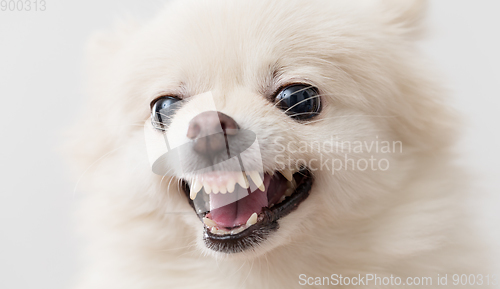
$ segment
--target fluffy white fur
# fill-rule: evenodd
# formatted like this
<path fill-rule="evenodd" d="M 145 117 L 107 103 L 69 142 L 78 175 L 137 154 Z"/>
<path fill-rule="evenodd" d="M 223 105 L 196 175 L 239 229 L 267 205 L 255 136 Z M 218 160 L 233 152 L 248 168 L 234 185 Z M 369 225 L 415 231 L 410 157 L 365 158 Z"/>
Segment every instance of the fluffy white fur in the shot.
<path fill-rule="evenodd" d="M 95 35 L 89 46 L 89 93 L 92 97 L 84 119 L 72 130 L 73 136 L 69 148 L 75 164 L 85 173 L 77 188 L 85 192 L 79 216 L 83 231 L 90 241 L 85 256 L 88 262 L 77 289 L 184 288 L 299 288 L 299 274 L 310 276 L 374 274 L 381 276 L 431 276 L 436 286 L 436 274 L 489 273 L 479 240 L 466 213 L 467 191 L 464 173 L 454 165 L 450 150 L 455 138 L 455 118 L 443 102 L 443 93 L 428 65 L 419 55 L 415 42 L 421 34 L 425 1 L 241 0 L 172 1 L 154 20 L 142 25 L 130 22 L 120 25 L 111 32 Z M 335 135 L 346 141 L 382 139 L 403 142 L 403 153 L 389 154 L 389 171 L 315 171 L 315 182 L 309 197 L 293 212 L 279 221 L 280 229 L 256 248 L 247 252 L 230 255 L 209 251 L 202 242 L 202 225 L 177 185 L 177 180 L 152 174 L 145 148 L 143 125 L 150 115 L 150 101 L 167 92 L 188 97 L 211 90 L 218 108 L 235 119 L 240 125 L 257 133 L 266 170 L 276 169 L 271 136 L 281 136 L 288 141 L 324 141 Z M 322 114 L 310 124 L 299 123 L 287 117 L 265 97 L 282 84 L 294 81 L 313 83 L 320 89 L 324 104 Z M 180 109 L 171 128 L 182 136 L 187 121 L 203 109 L 203 105 L 191 102 L 189 108 Z M 292 158 L 313 159 L 319 152 L 288 154 Z M 329 157 L 344 157 L 332 152 Z"/>

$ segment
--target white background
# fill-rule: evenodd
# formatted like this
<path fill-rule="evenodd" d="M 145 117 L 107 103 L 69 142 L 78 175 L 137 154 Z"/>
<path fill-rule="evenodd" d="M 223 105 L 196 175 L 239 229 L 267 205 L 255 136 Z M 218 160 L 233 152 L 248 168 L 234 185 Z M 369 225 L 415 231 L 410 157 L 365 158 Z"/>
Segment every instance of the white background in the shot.
<path fill-rule="evenodd" d="M 70 181 L 65 164 L 57 152 L 63 129 L 73 122 L 83 103 L 81 72 L 84 43 L 91 32 L 111 26 L 117 15 L 130 14 L 142 19 L 150 18 L 162 6 L 160 1 L 76 1 L 46 0 L 46 12 L 0 12 L 0 124 L 1 128 L 0 155 L 0 289 L 50 289 L 69 288 L 79 267 L 77 252 L 80 241 L 73 235 L 71 218 L 78 196 L 72 193 L 76 182 Z M 478 181 L 478 194 L 484 189 L 488 197 L 480 199 L 485 223 L 500 225 L 500 177 L 500 139 L 498 126 L 500 118 L 500 32 L 500 1 L 479 1 L 433 0 L 429 16 L 430 36 L 421 46 L 447 78 L 447 84 L 454 98 L 451 104 L 464 113 L 466 125 L 460 146 L 465 153 L 466 162 Z"/>

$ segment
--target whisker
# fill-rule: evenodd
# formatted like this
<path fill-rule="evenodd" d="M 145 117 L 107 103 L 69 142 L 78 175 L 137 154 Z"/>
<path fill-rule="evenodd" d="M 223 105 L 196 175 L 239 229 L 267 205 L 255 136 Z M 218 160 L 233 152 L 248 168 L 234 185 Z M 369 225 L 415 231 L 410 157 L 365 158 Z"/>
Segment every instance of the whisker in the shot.
<path fill-rule="evenodd" d="M 247 280 L 250 275 L 251 272 L 253 268 L 254 263 L 254 259 L 253 258 L 251 265 L 250 270 L 249 270 L 247 275 L 243 282 L 243 286 L 245 284 Z"/>
<path fill-rule="evenodd" d="M 173 169 L 169 169 L 162 177 L 160 184 L 160 188 L 162 184 L 162 183 L 164 179 L 170 171 L 174 170 Z"/>
<path fill-rule="evenodd" d="M 113 127 L 128 126 L 135 126 L 144 127 L 144 124 L 118 124 L 114 125 L 106 125 L 103 127 Z"/>
<path fill-rule="evenodd" d="M 77 188 L 80 182 L 86 173 L 96 164 L 111 154 L 119 149 L 124 147 L 126 145 L 122 145 L 110 151 L 102 156 L 91 164 L 82 174 L 75 185 L 73 192 L 73 197 L 75 197 Z"/>
<path fill-rule="evenodd" d="M 158 250 L 158 252 L 167 252 L 179 250 L 189 248 L 196 246 L 196 242 L 195 241 L 191 241 L 189 245 L 180 247 L 167 249 L 163 250 Z"/>
<path fill-rule="evenodd" d="M 301 122 L 300 124 L 307 125 L 309 124 L 327 120 L 338 118 L 358 117 L 374 117 L 389 118 L 398 117 L 395 115 L 386 116 L 382 115 L 344 115 L 340 116 L 336 116 L 324 118 L 319 119 L 305 122 Z M 295 129 L 296 128 L 292 127 L 285 130 L 284 131 Z"/>
<path fill-rule="evenodd" d="M 315 96 L 309 97 L 305 99 L 304 99 L 290 107 L 286 110 L 283 112 L 285 113 L 287 112 L 294 107 L 308 100 L 315 98 L 319 98 L 320 96 L 321 95 L 317 95 Z"/>
<path fill-rule="evenodd" d="M 291 94 L 292 95 L 297 94 L 295 93 L 299 93 L 308 89 L 313 88 L 313 86 L 311 85 L 309 86 L 308 86 L 302 89 L 296 91 Z M 274 104 L 274 106 L 276 106 L 284 99 L 280 99 L 277 103 Z"/>

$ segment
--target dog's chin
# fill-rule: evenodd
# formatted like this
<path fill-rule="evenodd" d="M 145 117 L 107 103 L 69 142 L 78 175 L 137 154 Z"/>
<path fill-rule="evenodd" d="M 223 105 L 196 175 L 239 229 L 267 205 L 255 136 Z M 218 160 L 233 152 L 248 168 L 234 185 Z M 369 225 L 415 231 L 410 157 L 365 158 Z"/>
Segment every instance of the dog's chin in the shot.
<path fill-rule="evenodd" d="M 192 179 L 181 178 L 182 187 L 189 203 L 200 220 L 200 228 L 203 232 L 202 242 L 205 250 L 219 255 L 232 256 L 254 254 L 265 250 L 268 239 L 280 229 L 280 220 L 295 210 L 299 208 L 300 204 L 309 196 L 314 180 L 313 176 L 308 168 L 303 168 L 294 173 L 288 171 L 282 172 L 276 171 L 263 174 L 260 180 L 251 174 L 245 179 L 246 183 L 229 184 L 229 189 L 225 188 L 216 193 L 208 188 L 204 186 L 200 189 L 200 184 L 196 184 Z M 193 186 L 200 192 L 193 195 Z M 246 192 L 244 197 L 238 197 L 242 192 Z M 228 172 L 218 172 L 217 174 L 225 174 Z M 206 205 L 205 210 L 200 204 Z M 243 177 L 248 173 L 243 172 Z"/>

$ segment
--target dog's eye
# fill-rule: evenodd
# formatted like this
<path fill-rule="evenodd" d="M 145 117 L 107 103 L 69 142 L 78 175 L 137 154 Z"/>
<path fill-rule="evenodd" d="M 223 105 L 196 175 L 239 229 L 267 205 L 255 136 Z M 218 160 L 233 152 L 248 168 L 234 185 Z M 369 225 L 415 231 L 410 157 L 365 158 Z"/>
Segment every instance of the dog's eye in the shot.
<path fill-rule="evenodd" d="M 167 128 L 171 121 L 171 119 L 175 112 L 179 107 L 181 102 L 178 98 L 170 96 L 165 96 L 155 100 L 152 106 L 152 115 L 151 119 L 153 127 L 163 131 Z"/>
<path fill-rule="evenodd" d="M 318 91 L 315 87 L 308 85 L 296 84 L 286 87 L 280 91 L 276 97 L 276 105 L 292 118 L 302 120 L 311 118 L 319 114 L 321 107 L 320 97 Z"/>

